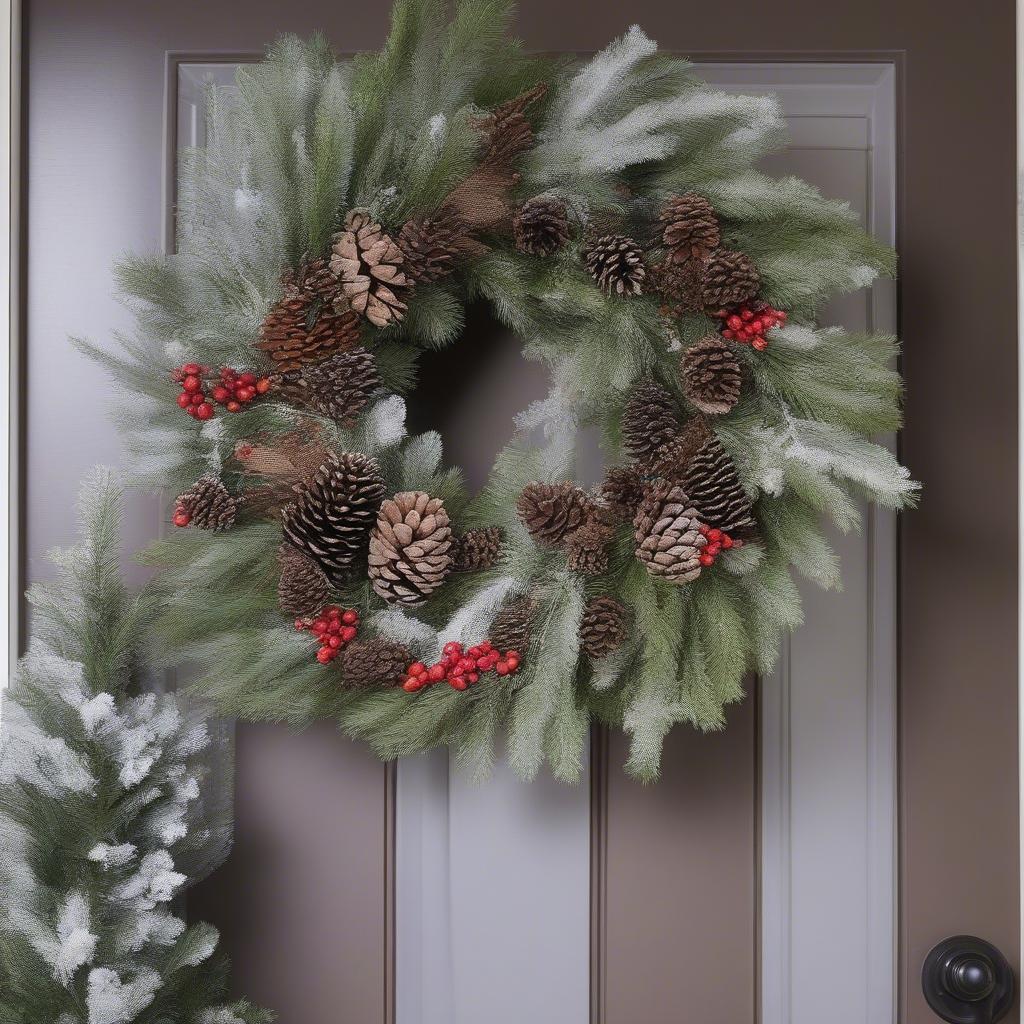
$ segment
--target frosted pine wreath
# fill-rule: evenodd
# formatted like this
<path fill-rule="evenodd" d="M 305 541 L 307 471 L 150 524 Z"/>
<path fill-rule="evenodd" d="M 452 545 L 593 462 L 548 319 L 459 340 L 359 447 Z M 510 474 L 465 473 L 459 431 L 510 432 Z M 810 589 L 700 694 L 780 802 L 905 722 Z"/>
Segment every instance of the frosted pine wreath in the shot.
<path fill-rule="evenodd" d="M 846 529 L 856 525 L 860 495 L 895 509 L 912 501 L 917 486 L 870 434 L 899 426 L 895 340 L 814 327 L 815 310 L 831 292 L 860 288 L 893 266 L 892 252 L 862 233 L 852 213 L 797 179 L 772 180 L 753 168 L 785 135 L 775 101 L 713 92 L 636 28 L 582 66 L 526 56 L 506 36 L 509 11 L 503 3 L 467 0 L 448 13 L 430 0 L 399 2 L 384 50 L 338 64 L 323 40 L 281 39 L 263 62 L 238 71 L 236 96 L 213 93 L 209 148 L 189 154 L 182 168 L 176 255 L 127 260 L 119 275 L 140 322 L 118 357 L 91 348 L 133 392 L 120 414 L 141 483 L 176 493 L 171 534 L 148 554 L 170 599 L 162 622 L 166 659 L 199 666 L 199 685 L 228 714 L 301 723 L 329 716 L 388 759 L 448 743 L 466 768 L 486 772 L 500 730 L 512 765 L 529 777 L 546 761 L 560 778 L 577 778 L 591 720 L 619 725 L 633 736 L 628 768 L 643 779 L 657 775 L 662 739 L 674 723 L 720 728 L 725 704 L 740 699 L 745 672 L 769 670 L 782 634 L 801 620 L 791 565 L 827 587 L 837 584 L 837 563 L 818 526 L 823 513 Z M 483 297 L 522 340 L 524 353 L 551 368 L 550 395 L 523 411 L 481 494 L 467 495 L 458 467 L 445 467 L 438 434 L 406 435 L 404 395 L 413 390 L 421 352 L 461 341 L 465 304 Z M 573 481 L 577 432 L 596 425 L 603 439 L 606 475 L 595 487 Z"/>

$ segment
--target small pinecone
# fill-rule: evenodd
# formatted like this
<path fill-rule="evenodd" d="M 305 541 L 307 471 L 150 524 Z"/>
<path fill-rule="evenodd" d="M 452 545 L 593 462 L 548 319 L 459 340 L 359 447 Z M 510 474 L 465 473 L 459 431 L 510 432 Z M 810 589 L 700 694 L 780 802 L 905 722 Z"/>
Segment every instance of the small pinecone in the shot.
<path fill-rule="evenodd" d="M 412 660 L 411 652 L 403 645 L 380 638 L 354 639 L 344 648 L 340 660 L 345 685 L 353 688 L 364 689 L 397 686 Z"/>
<path fill-rule="evenodd" d="M 282 510 L 282 526 L 287 540 L 318 562 L 333 582 L 338 583 L 353 563 L 365 553 L 370 532 L 385 492 L 385 487 L 377 461 L 360 453 L 345 453 L 329 459 L 303 488 L 297 501 Z"/>
<path fill-rule="evenodd" d="M 632 239 L 621 235 L 603 235 L 591 243 L 584 252 L 584 260 L 588 271 L 605 294 L 624 296 L 641 294 L 646 273 L 641 247 Z"/>
<path fill-rule="evenodd" d="M 751 503 L 740 482 L 736 467 L 716 437 L 712 436 L 693 457 L 681 482 L 682 486 L 703 523 L 720 529 L 731 535 L 740 534 L 754 526 Z"/>
<path fill-rule="evenodd" d="M 400 492 L 382 503 L 370 538 L 368 568 L 373 590 L 380 596 L 393 604 L 414 605 L 423 601 L 441 585 L 451 568 L 451 533 L 448 516 L 441 499 L 433 498 L 424 492 Z"/>
<path fill-rule="evenodd" d="M 300 617 L 315 615 L 327 604 L 331 588 L 327 576 L 316 562 L 290 544 L 282 544 L 278 556 L 281 572 L 278 585 L 278 600 L 280 609 L 285 614 Z"/>
<path fill-rule="evenodd" d="M 587 656 L 593 660 L 598 660 L 607 656 L 619 648 L 628 639 L 628 625 L 626 608 L 622 603 L 610 597 L 600 596 L 590 600 L 586 607 L 581 621 L 579 634 L 581 648 Z"/>
<path fill-rule="evenodd" d="M 654 292 L 663 299 L 662 310 L 666 314 L 677 317 L 703 309 L 702 290 L 703 264 L 698 261 L 690 261 L 683 263 L 673 263 L 668 259 L 651 266 L 648 276 L 648 292 Z"/>
<path fill-rule="evenodd" d="M 559 198 L 542 196 L 529 200 L 520 207 L 513 217 L 512 226 L 515 245 L 519 252 L 536 256 L 550 256 L 562 248 L 569 239 L 570 228 L 566 204 Z"/>
<path fill-rule="evenodd" d="M 662 238 L 673 263 L 682 263 L 695 259 L 701 259 L 719 246 L 721 238 L 718 219 L 713 206 L 707 199 L 692 192 L 671 197 L 666 202 L 658 219 L 664 226 Z"/>
<path fill-rule="evenodd" d="M 404 270 L 415 283 L 426 284 L 442 279 L 454 271 L 457 259 L 473 249 L 467 228 L 458 218 L 450 214 L 435 216 L 417 217 L 406 222 L 399 232 L 397 243 L 404 255 Z"/>
<path fill-rule="evenodd" d="M 191 517 L 189 525 L 212 531 L 221 531 L 233 525 L 237 513 L 238 505 L 219 478 L 210 475 L 206 475 L 197 480 L 188 491 L 178 496 L 176 506 L 186 512 Z"/>
<path fill-rule="evenodd" d="M 662 577 L 672 583 L 690 582 L 698 577 L 701 571 L 700 554 L 708 541 L 701 532 L 698 514 L 680 486 L 661 479 L 649 488 L 634 519 L 636 554 L 651 575 Z"/>
<path fill-rule="evenodd" d="M 620 523 L 631 522 L 644 493 L 645 485 L 643 473 L 639 466 L 633 464 L 623 466 L 611 467 L 606 473 L 600 488 L 600 496 L 615 521 Z"/>
<path fill-rule="evenodd" d="M 412 289 L 412 282 L 404 272 L 404 253 L 367 211 L 353 210 L 346 217 L 343 229 L 333 237 L 330 269 L 339 280 L 352 309 L 378 327 L 384 327 L 403 318 L 407 305 L 403 300 Z"/>
<path fill-rule="evenodd" d="M 524 655 L 530 645 L 533 617 L 536 611 L 536 604 L 532 599 L 525 597 L 512 602 L 501 610 L 493 621 L 488 634 L 488 638 L 494 647 L 502 653 L 512 650 Z"/>
<path fill-rule="evenodd" d="M 517 512 L 530 534 L 537 542 L 555 547 L 562 542 L 567 535 L 579 529 L 588 518 L 593 504 L 586 492 L 571 482 L 549 483 L 532 482 L 523 489 L 517 501 Z"/>
<path fill-rule="evenodd" d="M 373 354 L 360 346 L 349 350 L 336 353 L 324 361 L 286 372 L 272 378 L 274 393 L 293 405 L 302 406 L 349 427 L 354 425 L 372 393 L 381 383 Z"/>
<path fill-rule="evenodd" d="M 614 527 L 601 516 L 593 516 L 579 529 L 570 535 L 567 540 L 567 565 L 570 570 L 589 576 L 599 575 L 607 571 L 609 563 L 608 546 L 614 536 Z"/>
<path fill-rule="evenodd" d="M 503 532 L 500 527 L 494 526 L 469 530 L 454 540 L 452 549 L 453 571 L 458 572 L 480 571 L 492 567 L 497 561 L 500 555 L 503 539 Z"/>
<path fill-rule="evenodd" d="M 321 360 L 333 352 L 354 347 L 359 341 L 360 318 L 341 302 L 336 280 L 322 258 L 302 265 L 298 271 L 288 270 L 282 277 L 283 296 L 271 309 L 263 322 L 257 347 L 266 353 L 279 371 L 296 370 L 305 363 Z"/>
<path fill-rule="evenodd" d="M 697 453 L 712 436 L 712 432 L 705 417 L 699 416 L 689 420 L 680 433 L 660 447 L 646 462 L 644 467 L 648 477 L 658 477 L 681 483 L 690 464 Z"/>
<path fill-rule="evenodd" d="M 653 379 L 647 378 L 635 385 L 623 412 L 622 423 L 623 442 L 630 455 L 637 459 L 645 459 L 679 432 L 680 426 L 675 409 L 675 403 L 670 393 Z"/>
<path fill-rule="evenodd" d="M 708 259 L 703 268 L 702 299 L 705 309 L 714 310 L 747 302 L 756 296 L 760 288 L 760 276 L 754 264 L 745 254 L 726 250 L 716 250 Z"/>
<path fill-rule="evenodd" d="M 709 337 L 699 342 L 684 353 L 680 363 L 680 373 L 684 393 L 696 408 L 709 415 L 719 415 L 729 412 L 736 404 L 740 395 L 742 380 L 741 365 L 727 342 L 716 337 Z"/>

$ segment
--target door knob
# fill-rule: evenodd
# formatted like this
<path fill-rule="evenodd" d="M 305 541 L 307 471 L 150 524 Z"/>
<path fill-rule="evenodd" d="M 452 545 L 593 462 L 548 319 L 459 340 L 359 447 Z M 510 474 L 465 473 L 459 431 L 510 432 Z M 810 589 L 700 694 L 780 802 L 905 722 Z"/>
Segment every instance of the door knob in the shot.
<path fill-rule="evenodd" d="M 982 939 L 962 935 L 948 938 L 937 945 L 927 955 L 922 970 L 922 988 L 928 1004 L 939 1017 L 951 1024 L 994 1024 L 1007 1014 L 1014 1002 L 1015 982 L 1012 968 L 998 949 Z"/>

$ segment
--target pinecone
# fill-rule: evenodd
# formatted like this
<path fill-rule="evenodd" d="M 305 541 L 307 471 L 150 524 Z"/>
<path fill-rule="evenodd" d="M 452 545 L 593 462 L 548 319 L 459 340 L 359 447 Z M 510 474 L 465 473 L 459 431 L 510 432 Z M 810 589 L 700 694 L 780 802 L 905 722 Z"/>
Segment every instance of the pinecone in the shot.
<path fill-rule="evenodd" d="M 426 599 L 444 580 L 451 568 L 451 533 L 448 516 L 441 499 L 433 498 L 424 492 L 400 492 L 382 503 L 370 539 L 368 567 L 373 590 L 380 596 L 393 604 L 414 605 Z"/>
<path fill-rule="evenodd" d="M 281 570 L 278 586 L 278 600 L 281 611 L 285 614 L 298 617 L 312 616 L 319 612 L 327 603 L 330 591 L 330 584 L 326 575 L 317 563 L 290 544 L 282 544 L 278 552 L 278 558 Z"/>
<path fill-rule="evenodd" d="M 457 259 L 480 249 L 479 243 L 473 241 L 465 224 L 452 213 L 442 213 L 438 215 L 413 218 L 403 225 L 396 240 L 404 255 L 404 271 L 416 283 L 425 284 L 440 280 L 454 271 Z"/>
<path fill-rule="evenodd" d="M 188 491 L 178 496 L 176 500 L 176 511 L 183 512 L 189 517 L 189 525 L 212 531 L 221 531 L 233 525 L 237 512 L 238 504 L 218 477 L 206 475 L 195 482 Z"/>
<path fill-rule="evenodd" d="M 282 277 L 283 296 L 268 313 L 263 323 L 257 347 L 266 353 L 280 371 L 297 369 L 305 363 L 319 360 L 333 352 L 356 346 L 359 339 L 360 319 L 346 305 L 338 292 L 337 282 L 324 260 L 319 259 L 302 265 L 298 271 L 287 270 Z"/>
<path fill-rule="evenodd" d="M 676 413 L 674 399 L 665 388 L 649 377 L 637 383 L 632 390 L 623 413 L 621 429 L 626 450 L 636 459 L 644 460 L 679 432 L 680 426 Z"/>
<path fill-rule="evenodd" d="M 698 416 L 689 420 L 680 433 L 667 442 L 651 455 L 644 465 L 648 478 L 658 477 L 678 483 L 682 481 L 688 467 L 697 453 L 713 434 L 704 416 Z"/>
<path fill-rule="evenodd" d="M 594 515 L 581 528 L 571 534 L 567 540 L 567 565 L 570 570 L 589 576 L 597 576 L 607 571 L 609 563 L 608 547 L 614 536 L 614 528 L 602 515 Z"/>
<path fill-rule="evenodd" d="M 646 274 L 642 251 L 637 243 L 627 236 L 610 234 L 599 237 L 588 246 L 583 255 L 588 271 L 606 295 L 641 295 Z"/>
<path fill-rule="evenodd" d="M 354 426 L 370 395 L 381 383 L 373 354 L 360 346 L 349 350 L 336 353 L 324 361 L 276 375 L 272 379 L 273 392 L 291 404 L 310 409 L 347 427 Z"/>
<path fill-rule="evenodd" d="M 760 288 L 760 276 L 752 261 L 745 254 L 724 250 L 716 250 L 708 259 L 703 268 L 702 299 L 705 309 L 716 310 L 750 301 L 756 296 Z"/>
<path fill-rule="evenodd" d="M 365 553 L 370 531 L 385 493 L 385 487 L 377 461 L 360 453 L 345 452 L 328 460 L 302 488 L 298 500 L 282 510 L 283 533 L 291 543 L 317 561 L 334 584 L 340 583 L 346 571 Z"/>
<path fill-rule="evenodd" d="M 581 621 L 579 634 L 581 648 L 587 656 L 593 660 L 598 660 L 607 656 L 619 648 L 628 638 L 627 612 L 625 606 L 615 598 L 600 596 L 590 600 L 586 607 Z"/>
<path fill-rule="evenodd" d="M 549 256 L 560 250 L 570 238 L 570 227 L 566 204 L 559 198 L 541 196 L 529 200 L 518 209 L 512 219 L 513 237 L 518 252 L 536 256 Z"/>
<path fill-rule="evenodd" d="M 549 483 L 532 482 L 523 489 L 517 501 L 517 513 L 533 538 L 538 542 L 550 546 L 558 546 L 566 536 L 580 528 L 587 519 L 593 504 L 586 492 L 571 482 Z"/>
<path fill-rule="evenodd" d="M 404 253 L 367 211 L 353 210 L 346 217 L 343 230 L 334 236 L 329 268 L 339 280 L 352 309 L 378 327 L 384 327 L 403 318 L 407 305 L 403 300 L 411 290 L 412 282 L 404 272 Z"/>
<path fill-rule="evenodd" d="M 663 206 L 659 219 L 664 226 L 663 241 L 670 254 L 670 261 L 677 264 L 702 259 L 719 246 L 721 238 L 718 219 L 712 204 L 705 198 L 692 192 L 670 197 Z"/>
<path fill-rule="evenodd" d="M 751 503 L 742 486 L 735 466 L 717 438 L 712 435 L 692 459 L 681 482 L 682 486 L 703 523 L 720 529 L 731 535 L 741 534 L 754 526 Z"/>
<path fill-rule="evenodd" d="M 507 168 L 521 154 L 534 145 L 534 133 L 526 112 L 546 95 L 548 88 L 547 83 L 541 83 L 519 95 L 502 103 L 491 113 L 476 122 L 476 126 L 484 131 L 486 140 L 480 164 L 483 168 Z"/>
<path fill-rule="evenodd" d="M 494 619 L 488 633 L 488 638 L 494 647 L 501 653 L 513 650 L 523 655 L 528 649 L 531 641 L 532 621 L 537 608 L 535 602 L 526 596 L 506 605 Z"/>
<path fill-rule="evenodd" d="M 344 649 L 341 655 L 341 667 L 345 685 L 352 688 L 365 689 L 400 685 L 401 678 L 412 661 L 412 654 L 404 645 L 380 638 L 354 639 Z"/>
<path fill-rule="evenodd" d="M 452 555 L 452 567 L 454 572 L 464 572 L 479 571 L 492 567 L 500 556 L 503 539 L 503 532 L 500 527 L 491 527 L 472 529 L 453 540 Z"/>
<path fill-rule="evenodd" d="M 656 264 L 649 269 L 647 291 L 656 293 L 664 300 L 661 307 L 664 314 L 677 317 L 703 309 L 702 290 L 703 264 L 699 261 L 690 261 L 683 263 L 673 263 L 667 259 Z"/>
<path fill-rule="evenodd" d="M 696 579 L 701 572 L 700 553 L 708 541 L 701 532 L 698 514 L 681 487 L 668 481 L 658 480 L 648 489 L 634 519 L 636 554 L 651 575 L 662 577 L 672 583 L 685 583 Z"/>
<path fill-rule="evenodd" d="M 631 522 L 644 493 L 645 481 L 641 468 L 634 464 L 612 467 L 606 471 L 605 477 L 600 487 L 600 497 L 615 521 L 620 523 Z"/>
<path fill-rule="evenodd" d="M 728 343 L 717 337 L 709 337 L 699 342 L 684 353 L 680 363 L 680 374 L 684 393 L 696 408 L 709 415 L 719 415 L 729 412 L 736 404 L 740 395 L 742 380 L 741 365 Z"/>

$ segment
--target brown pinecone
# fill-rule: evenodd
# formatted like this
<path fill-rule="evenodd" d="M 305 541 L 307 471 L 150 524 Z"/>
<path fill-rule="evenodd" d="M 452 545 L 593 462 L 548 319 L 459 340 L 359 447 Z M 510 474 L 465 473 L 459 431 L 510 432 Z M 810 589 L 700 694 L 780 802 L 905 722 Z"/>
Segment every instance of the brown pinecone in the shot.
<path fill-rule="evenodd" d="M 440 280 L 453 272 L 459 258 L 477 251 L 481 247 L 473 241 L 465 224 L 455 214 L 443 212 L 433 216 L 416 217 L 406 222 L 399 232 L 397 243 L 404 255 L 404 271 L 416 283 L 425 284 Z"/>
<path fill-rule="evenodd" d="M 494 619 L 488 633 L 488 638 L 494 647 L 501 653 L 513 650 L 524 656 L 530 645 L 533 619 L 536 609 L 536 604 L 531 598 L 523 597 L 505 606 Z"/>
<path fill-rule="evenodd" d="M 687 350 L 680 359 L 680 375 L 684 394 L 697 409 L 709 415 L 719 415 L 729 412 L 736 404 L 740 395 L 742 380 L 741 364 L 727 342 L 717 337 L 712 336 L 704 339 Z"/>
<path fill-rule="evenodd" d="M 282 544 L 277 554 L 281 570 L 278 586 L 278 600 L 281 611 L 288 615 L 299 617 L 316 615 L 327 603 L 331 588 L 327 576 L 316 562 L 290 544 Z"/>
<path fill-rule="evenodd" d="M 703 309 L 702 290 L 703 264 L 698 261 L 689 261 L 685 263 L 673 263 L 668 259 L 656 264 L 649 269 L 647 291 L 656 293 L 664 300 L 661 307 L 663 313 L 670 316 L 677 317 Z"/>
<path fill-rule="evenodd" d="M 305 363 L 319 360 L 333 352 L 353 347 L 358 343 L 360 323 L 358 316 L 350 310 L 339 292 L 337 282 L 322 258 L 304 264 L 297 270 L 288 269 L 282 276 L 282 297 L 269 311 L 261 327 L 260 339 L 256 344 L 281 371 L 296 369 Z"/>
<path fill-rule="evenodd" d="M 402 250 L 372 217 L 367 211 L 353 210 L 346 217 L 343 229 L 333 237 L 330 269 L 340 281 L 343 293 L 348 299 L 352 309 L 378 327 L 384 327 L 403 318 L 407 306 L 403 299 L 407 298 L 413 284 L 404 272 L 404 255 Z"/>
<path fill-rule="evenodd" d="M 571 534 L 567 539 L 567 565 L 570 570 L 589 576 L 597 576 L 608 570 L 609 560 L 608 546 L 614 537 L 614 528 L 605 516 L 594 515 L 582 527 Z"/>
<path fill-rule="evenodd" d="M 349 427 L 354 425 L 372 393 L 381 383 L 373 354 L 359 345 L 352 349 L 336 353 L 324 361 L 276 375 L 272 378 L 273 392 L 291 404 L 304 407 Z"/>
<path fill-rule="evenodd" d="M 500 527 L 493 526 L 469 530 L 453 540 L 452 555 L 452 569 L 456 572 L 480 571 L 492 567 L 497 561 L 500 555 L 503 539 L 503 532 Z"/>
<path fill-rule="evenodd" d="M 712 204 L 705 198 L 691 192 L 670 197 L 663 206 L 659 219 L 663 226 L 663 241 L 670 254 L 670 261 L 677 264 L 702 259 L 719 246 L 721 238 L 718 219 Z"/>
<path fill-rule="evenodd" d="M 696 454 L 712 435 L 711 429 L 703 415 L 688 420 L 681 432 L 664 444 L 650 456 L 644 465 L 648 478 L 659 477 L 678 483 L 682 481 L 688 467 Z"/>
<path fill-rule="evenodd" d="M 598 660 L 607 656 L 619 648 L 628 638 L 627 612 L 625 606 L 615 598 L 600 596 L 590 600 L 585 608 L 579 631 L 581 649 L 591 660 Z"/>
<path fill-rule="evenodd" d="M 366 551 L 369 535 L 385 492 L 385 487 L 377 461 L 363 454 L 345 452 L 328 460 L 302 488 L 297 501 L 282 510 L 282 524 L 285 535 L 291 543 L 317 561 L 334 584 L 341 583 L 345 573 Z"/>
<path fill-rule="evenodd" d="M 662 577 L 672 583 L 685 583 L 696 579 L 701 570 L 700 553 L 708 542 L 701 532 L 698 514 L 681 487 L 666 480 L 658 480 L 648 489 L 634 519 L 636 554 L 651 575 Z"/>
<path fill-rule="evenodd" d="M 190 518 L 189 525 L 212 531 L 221 531 L 233 525 L 237 513 L 238 505 L 219 478 L 211 475 L 205 475 L 196 481 L 188 491 L 178 496 L 176 500 L 176 510 L 185 512 Z"/>
<path fill-rule="evenodd" d="M 364 689 L 381 687 L 398 686 L 405 671 L 412 661 L 412 654 L 404 645 L 381 638 L 354 639 L 343 650 L 340 660 L 345 685 L 353 688 Z"/>
<path fill-rule="evenodd" d="M 586 267 L 605 295 L 641 295 L 646 274 L 642 251 L 634 239 L 621 235 L 603 235 L 588 245 L 583 255 Z"/>
<path fill-rule="evenodd" d="M 633 387 L 623 413 L 621 426 L 624 445 L 629 454 L 639 460 L 645 459 L 679 432 L 680 426 L 676 413 L 676 404 L 672 396 L 666 389 L 651 378 L 644 378 Z"/>
<path fill-rule="evenodd" d="M 424 492 L 400 492 L 382 503 L 370 539 L 368 569 L 373 589 L 379 596 L 392 603 L 414 605 L 423 601 L 441 585 L 452 566 L 450 521 L 441 499 L 433 498 Z"/>
<path fill-rule="evenodd" d="M 637 507 L 643 496 L 645 485 L 643 470 L 637 464 L 632 464 L 609 468 L 600 487 L 600 496 L 615 521 L 620 523 L 631 522 Z"/>
<path fill-rule="evenodd" d="M 681 482 L 682 486 L 703 523 L 720 529 L 731 535 L 741 534 L 754 526 L 751 503 L 742 486 L 735 466 L 717 438 L 712 435 L 693 457 Z"/>
<path fill-rule="evenodd" d="M 753 263 L 745 254 L 726 250 L 716 250 L 703 266 L 702 299 L 704 307 L 709 310 L 716 310 L 748 302 L 756 296 L 760 288 L 760 275 Z"/>
<path fill-rule="evenodd" d="M 557 546 L 571 533 L 580 528 L 589 516 L 593 503 L 586 492 L 571 482 L 550 483 L 532 482 L 523 489 L 517 501 L 517 513 L 531 535 L 537 542 L 550 546 Z"/>
<path fill-rule="evenodd" d="M 475 124 L 484 131 L 486 139 L 480 165 L 484 168 L 506 168 L 521 154 L 534 145 L 534 133 L 526 112 L 537 102 L 543 99 L 549 89 L 547 83 L 541 83 L 501 104 Z"/>
<path fill-rule="evenodd" d="M 542 196 L 528 200 L 514 214 L 512 222 L 514 243 L 519 252 L 536 256 L 549 256 L 560 250 L 570 238 L 570 227 L 566 204 L 558 197 Z"/>

